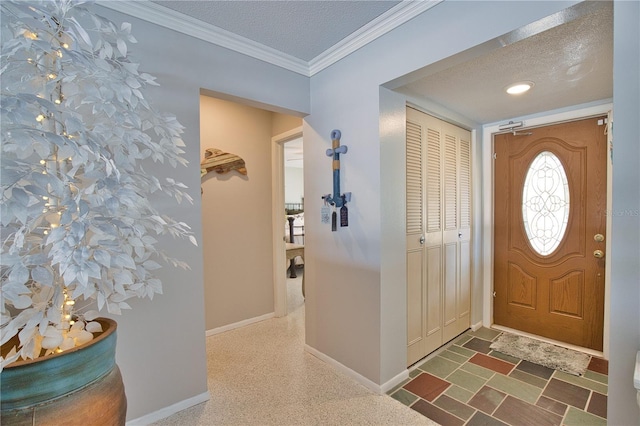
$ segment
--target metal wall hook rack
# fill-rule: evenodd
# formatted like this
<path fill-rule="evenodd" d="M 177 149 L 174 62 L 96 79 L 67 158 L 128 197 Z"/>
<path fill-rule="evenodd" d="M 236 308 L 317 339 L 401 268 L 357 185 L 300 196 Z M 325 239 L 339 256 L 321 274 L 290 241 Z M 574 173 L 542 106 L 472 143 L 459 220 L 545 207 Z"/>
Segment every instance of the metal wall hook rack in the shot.
<path fill-rule="evenodd" d="M 326 155 L 333 158 L 332 166 L 333 172 L 333 194 L 327 194 L 322 196 L 322 199 L 328 204 L 341 209 L 341 226 L 348 226 L 347 209 L 346 204 L 351 201 L 351 192 L 341 193 L 340 190 L 340 154 L 346 154 L 348 150 L 347 145 L 340 145 L 341 131 L 336 129 L 331 132 L 332 148 L 326 151 Z M 332 219 L 332 230 L 336 231 L 336 212 L 334 211 Z"/>

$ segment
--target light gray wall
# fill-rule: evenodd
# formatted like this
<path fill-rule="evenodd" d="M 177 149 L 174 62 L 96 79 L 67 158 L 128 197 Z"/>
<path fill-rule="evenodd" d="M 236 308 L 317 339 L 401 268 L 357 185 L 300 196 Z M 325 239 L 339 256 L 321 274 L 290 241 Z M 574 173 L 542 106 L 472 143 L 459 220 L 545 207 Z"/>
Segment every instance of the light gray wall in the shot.
<path fill-rule="evenodd" d="M 405 368 L 406 301 L 398 252 L 404 250 L 403 241 L 395 231 L 404 227 L 395 206 L 404 195 L 385 198 L 402 176 L 382 171 L 387 164 L 399 163 L 399 154 L 393 149 L 404 133 L 403 115 L 392 113 L 405 105 L 391 92 L 380 92 L 381 84 L 553 13 L 575 2 L 444 2 L 313 77 L 310 90 L 307 78 L 129 17 L 140 44 L 132 48 L 146 71 L 158 76 L 162 87 L 153 90 L 153 99 L 161 110 L 172 111 L 186 127 L 187 156 L 193 165 L 198 162 L 198 90 L 202 88 L 308 114 L 312 97 L 313 116 L 305 122 L 305 174 L 314 178 L 305 181 L 307 264 L 305 268 L 307 290 L 306 327 L 308 344 L 377 383 L 385 382 Z M 165 294 L 152 302 L 134 303 L 134 310 L 120 318 L 118 361 L 122 368 L 129 399 L 129 418 L 135 418 L 206 391 L 203 339 L 202 262 L 200 251 L 185 244 L 168 247 L 191 259 L 192 271 L 163 271 L 166 284 Z M 629 216 L 614 219 L 611 359 L 609 417 L 612 424 L 638 424 L 637 409 L 633 397 L 631 360 L 639 346 L 638 241 L 638 219 Z M 616 2 L 614 53 L 615 66 L 616 156 L 614 175 L 614 209 L 638 208 L 638 27 L 638 2 Z M 329 133 L 335 128 L 343 130 L 343 143 L 349 146 L 349 153 L 342 157 L 343 191 L 354 192 L 350 210 L 350 227 L 334 233 L 319 221 L 320 196 L 331 191 L 331 162 L 323 153 L 330 144 Z M 170 212 L 191 224 L 198 236 L 201 232 L 198 172 L 181 170 L 173 173 L 191 187 L 197 204 Z M 620 87 L 621 82 L 635 82 L 636 91 Z M 120 15 L 105 10 L 104 15 L 116 16 L 121 22 Z"/>
<path fill-rule="evenodd" d="M 186 157 L 191 166 L 175 169 L 165 166 L 152 169 L 161 178 L 170 176 L 188 185 L 195 204 L 170 205 L 161 206 L 162 211 L 190 224 L 200 243 L 200 248 L 169 239 L 163 247 L 170 255 L 189 261 L 192 270 L 185 271 L 168 267 L 162 269 L 160 274 L 164 285 L 164 293 L 153 300 L 132 301 L 133 310 L 115 318 L 119 325 L 118 334 L 117 361 L 122 371 L 128 402 L 128 420 L 135 419 L 207 391 L 206 374 L 202 243 L 202 226 L 200 192 L 200 144 L 199 125 L 200 89 L 206 89 L 235 99 L 246 98 L 256 105 L 269 105 L 282 112 L 294 112 L 303 115 L 309 112 L 309 78 L 146 22 L 97 6 L 92 6 L 100 14 L 118 23 L 125 21 L 133 24 L 133 33 L 139 42 L 128 47 L 134 59 L 141 64 L 141 70 L 157 76 L 160 87 L 153 87 L 148 93 L 153 104 L 158 110 L 173 113 L 185 128 Z"/>
<path fill-rule="evenodd" d="M 306 335 L 308 344 L 376 383 L 382 384 L 400 373 L 406 366 L 406 307 L 404 271 L 398 254 L 405 250 L 404 237 L 396 231 L 405 229 L 401 206 L 403 195 L 394 193 L 392 182 L 403 180 L 400 149 L 404 130 L 404 103 L 388 91 L 381 94 L 380 85 L 561 10 L 576 2 L 455 2 L 445 1 L 357 51 L 311 78 L 311 108 L 314 113 L 305 120 L 305 175 L 315 177 L 305 181 L 305 196 L 308 208 L 305 216 L 307 273 Z M 320 223 L 319 208 L 321 195 L 331 191 L 331 166 L 323 151 L 330 146 L 329 133 L 335 128 L 340 129 L 349 152 L 341 158 L 342 191 L 353 192 L 348 228 L 332 233 L 329 227 Z"/>
<path fill-rule="evenodd" d="M 610 350 L 608 407 L 608 423 L 612 425 L 640 425 L 640 412 L 636 401 L 633 380 L 636 353 L 640 348 L 640 134 L 640 30 L 640 2 L 615 1 L 614 6 L 614 64 L 613 135 L 613 198 L 611 250 L 607 257 L 611 266 L 611 287 Z"/>
<path fill-rule="evenodd" d="M 285 203 L 301 203 L 304 196 L 304 175 L 303 177 L 304 169 L 297 167 L 285 167 L 284 173 L 285 175 Z"/>

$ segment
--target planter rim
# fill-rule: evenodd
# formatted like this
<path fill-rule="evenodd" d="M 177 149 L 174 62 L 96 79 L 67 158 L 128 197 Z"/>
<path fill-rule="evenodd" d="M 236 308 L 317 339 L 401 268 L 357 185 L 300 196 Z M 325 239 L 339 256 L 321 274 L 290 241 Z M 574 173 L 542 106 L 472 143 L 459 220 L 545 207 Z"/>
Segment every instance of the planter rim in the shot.
<path fill-rule="evenodd" d="M 94 320 L 102 324 L 103 331 L 90 341 L 81 345 L 65 351 L 33 359 L 19 359 L 3 367 L 3 371 L 9 369 L 28 365 L 33 363 L 46 361 L 72 353 L 79 351 L 90 345 L 95 344 L 109 337 L 111 334 L 116 332 L 117 326 L 117 322 L 109 318 L 103 318 L 101 317 Z"/>
<path fill-rule="evenodd" d="M 100 322 L 103 326 L 103 332 L 90 342 L 67 351 L 22 362 L 16 362 L 4 368 L 0 375 L 0 389 L 2 396 L 0 403 L 3 415 L 14 410 L 22 410 L 48 403 L 76 392 L 86 387 L 110 373 L 115 368 L 116 324 L 113 320 L 100 318 Z"/>

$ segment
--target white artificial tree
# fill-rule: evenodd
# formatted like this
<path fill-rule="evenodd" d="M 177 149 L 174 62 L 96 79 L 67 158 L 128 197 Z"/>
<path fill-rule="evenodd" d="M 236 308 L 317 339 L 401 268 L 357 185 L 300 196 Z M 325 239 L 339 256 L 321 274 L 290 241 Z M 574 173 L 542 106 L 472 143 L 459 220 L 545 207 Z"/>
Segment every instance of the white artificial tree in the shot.
<path fill-rule="evenodd" d="M 196 241 L 188 225 L 161 214 L 150 201 L 150 196 L 165 194 L 179 201 L 193 199 L 184 191 L 186 186 L 169 178 L 160 179 L 144 171 L 145 164 L 160 162 L 171 166 L 186 165 L 181 136 L 183 129 L 174 116 L 156 112 L 144 97 L 145 87 L 158 84 L 129 58 L 128 45 L 135 42 L 129 23 L 117 25 L 95 14 L 84 2 L 65 0 L 7 2 L 2 0 L 1 91 L 1 245 L 1 344 L 7 346 L 10 339 L 18 337 L 20 342 L 1 358 L 1 368 L 21 357 L 26 359 L 66 350 L 87 342 L 100 327 L 94 320 L 102 310 L 116 315 L 130 307 L 126 301 L 131 297 L 151 298 L 162 291 L 162 283 L 154 273 L 162 263 L 187 268 L 186 263 L 168 256 L 157 248 L 158 237 L 168 235 Z"/>

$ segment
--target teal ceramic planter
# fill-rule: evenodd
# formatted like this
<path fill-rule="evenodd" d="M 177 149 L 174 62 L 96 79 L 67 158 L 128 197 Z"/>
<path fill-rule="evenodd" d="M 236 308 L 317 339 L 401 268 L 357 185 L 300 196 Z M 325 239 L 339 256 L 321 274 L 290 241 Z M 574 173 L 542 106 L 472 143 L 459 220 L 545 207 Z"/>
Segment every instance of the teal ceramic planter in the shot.
<path fill-rule="evenodd" d="M 60 421 L 69 424 L 65 418 L 64 407 L 68 406 L 75 418 L 81 410 L 80 405 L 90 402 L 112 406 L 122 413 L 117 415 L 123 419 L 114 423 L 111 419 L 106 424 L 124 424 L 124 414 L 126 414 L 126 400 L 120 374 L 115 362 L 116 334 L 116 322 L 109 319 L 99 319 L 104 331 L 87 344 L 62 353 L 32 360 L 16 362 L 4 368 L 0 376 L 2 424 L 29 424 L 35 418 L 35 424 L 47 424 L 42 421 L 48 413 L 53 422 Z M 106 390 L 111 394 L 116 387 L 121 389 L 121 396 L 115 395 L 105 396 L 96 391 L 106 386 L 105 381 L 109 382 Z M 92 417 L 87 419 L 85 424 L 101 424 Z M 84 401 L 89 396 L 96 401 Z M 90 416 L 95 406 L 87 411 Z"/>

